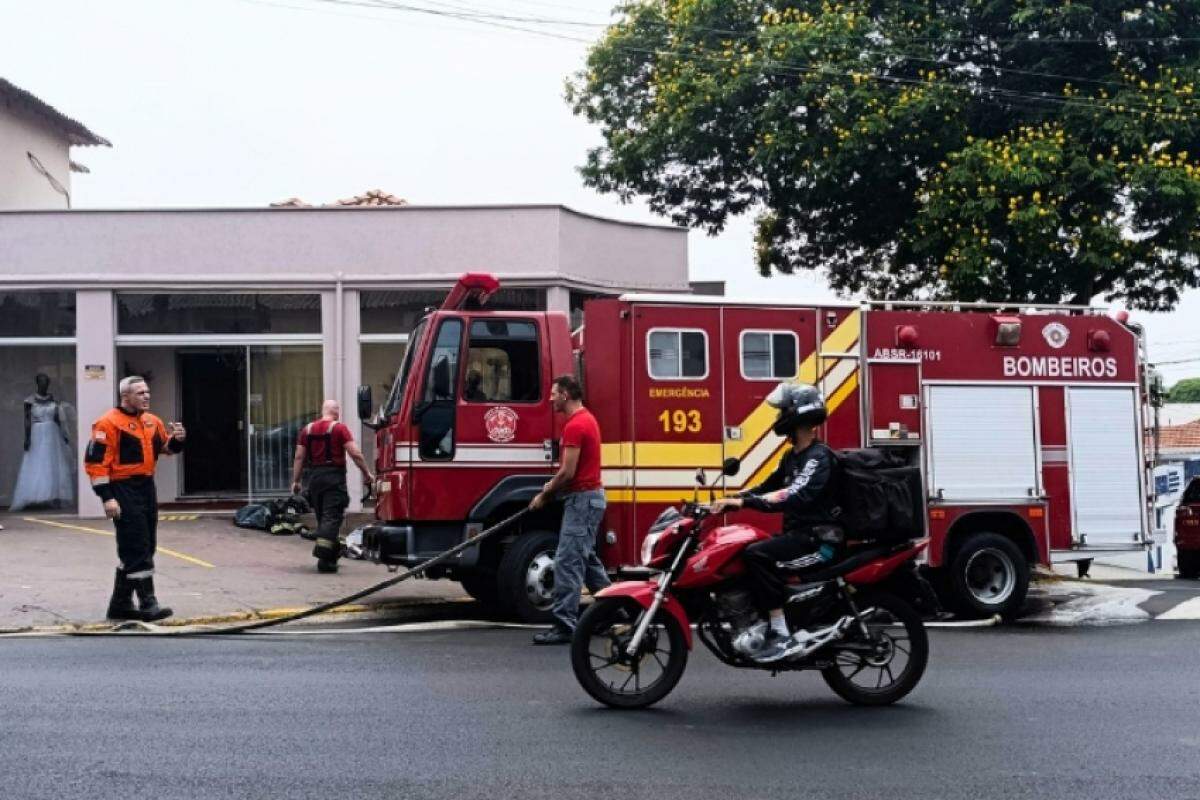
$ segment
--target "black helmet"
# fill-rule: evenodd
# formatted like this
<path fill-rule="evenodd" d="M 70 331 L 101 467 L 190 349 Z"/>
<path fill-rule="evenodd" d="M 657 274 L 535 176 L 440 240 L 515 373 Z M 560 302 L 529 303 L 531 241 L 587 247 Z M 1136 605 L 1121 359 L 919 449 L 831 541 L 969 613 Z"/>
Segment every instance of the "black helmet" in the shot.
<path fill-rule="evenodd" d="M 776 435 L 788 437 L 799 427 L 811 427 L 821 424 L 827 417 L 827 411 L 824 400 L 819 391 L 811 384 L 782 382 L 766 397 L 766 403 L 780 411 L 772 430 Z"/>

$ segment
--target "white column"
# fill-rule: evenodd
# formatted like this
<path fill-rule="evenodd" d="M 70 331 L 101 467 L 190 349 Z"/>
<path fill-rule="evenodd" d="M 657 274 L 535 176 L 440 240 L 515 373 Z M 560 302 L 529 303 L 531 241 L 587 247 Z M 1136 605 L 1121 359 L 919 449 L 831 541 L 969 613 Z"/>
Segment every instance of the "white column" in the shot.
<path fill-rule="evenodd" d="M 343 384 L 337 396 L 342 404 L 343 421 L 350 429 L 360 446 L 364 437 L 374 433 L 362 427 L 357 408 L 357 388 L 361 382 L 361 347 L 358 341 L 361 327 L 360 314 L 360 293 L 356 290 L 344 290 L 343 295 L 342 331 L 343 357 Z M 350 497 L 349 511 L 362 511 L 363 480 L 359 469 L 351 463 L 347 468 L 347 486 Z"/>
<path fill-rule="evenodd" d="M 116 366 L 114 293 L 106 290 L 81 290 L 76 293 L 76 373 L 78 420 L 77 442 L 79 451 L 77 457 L 79 484 L 79 516 L 83 518 L 98 518 L 104 516 L 102 503 L 91 489 L 89 479 L 83 467 L 83 452 L 90 440 L 92 423 L 112 408 L 116 400 Z"/>
<path fill-rule="evenodd" d="M 322 337 L 323 399 L 333 398 L 337 396 L 336 375 L 336 326 L 335 293 L 331 291 L 321 291 L 321 325 Z"/>
<path fill-rule="evenodd" d="M 567 287 L 553 286 L 547 289 L 547 310 L 565 313 L 569 315 L 570 311 L 570 291 Z"/>

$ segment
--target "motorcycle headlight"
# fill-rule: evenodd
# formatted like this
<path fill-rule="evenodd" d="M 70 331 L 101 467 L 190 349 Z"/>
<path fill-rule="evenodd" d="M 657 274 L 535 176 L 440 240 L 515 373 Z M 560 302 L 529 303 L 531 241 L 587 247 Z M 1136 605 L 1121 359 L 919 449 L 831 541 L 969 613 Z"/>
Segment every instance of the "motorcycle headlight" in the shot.
<path fill-rule="evenodd" d="M 641 562 L 642 566 L 649 566 L 652 559 L 654 548 L 658 542 L 662 535 L 661 531 L 648 534 L 643 541 L 641 549 Z"/>

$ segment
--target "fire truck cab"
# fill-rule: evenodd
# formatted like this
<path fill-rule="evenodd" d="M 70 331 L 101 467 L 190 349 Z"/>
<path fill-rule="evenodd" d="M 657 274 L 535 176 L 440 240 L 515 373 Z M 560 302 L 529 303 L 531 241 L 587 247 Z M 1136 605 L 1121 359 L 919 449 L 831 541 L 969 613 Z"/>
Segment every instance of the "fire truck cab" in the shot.
<path fill-rule="evenodd" d="M 430 312 L 415 329 L 391 393 L 376 410 L 366 386 L 359 390 L 360 416 L 377 430 L 377 520 L 363 532 L 369 558 L 388 565 L 414 565 L 524 507 L 557 468 L 560 424 L 547 402 L 552 378 L 569 373 L 582 377 L 586 404 L 599 420 L 603 438 L 602 465 L 608 504 L 597 547 L 609 570 L 638 569 L 641 538 L 664 507 L 693 496 L 697 468 L 716 478 L 726 457 L 740 459 L 739 473 L 721 479 L 724 492 L 750 489 L 771 473 L 785 446 L 770 430 L 775 414 L 764 398 L 779 381 L 798 380 L 818 385 L 831 411 L 820 435 L 834 448 L 883 447 L 902 453 L 924 476 L 930 574 L 947 604 L 967 615 L 1013 614 L 1024 601 L 1032 566 L 1143 548 L 1148 540 L 1151 472 L 1143 450 L 1146 403 L 1143 349 L 1136 330 L 1090 308 L 921 303 L 805 304 L 745 302 L 719 297 L 632 295 L 587 302 L 583 328 L 571 333 L 561 312 L 488 312 L 485 300 L 500 284 L 488 274 L 462 277 L 439 309 Z M 547 619 L 560 509 L 550 507 L 428 576 L 459 580 L 472 596 L 530 621 Z M 778 520 L 750 512 L 738 515 L 770 530 Z"/>

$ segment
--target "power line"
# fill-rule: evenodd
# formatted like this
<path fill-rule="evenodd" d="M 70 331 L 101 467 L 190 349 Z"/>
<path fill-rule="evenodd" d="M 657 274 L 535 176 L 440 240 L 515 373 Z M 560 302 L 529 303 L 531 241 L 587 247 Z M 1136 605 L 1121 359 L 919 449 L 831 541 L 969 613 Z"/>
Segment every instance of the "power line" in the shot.
<path fill-rule="evenodd" d="M 763 74 L 781 76 L 813 75 L 847 79 L 868 79 L 887 84 L 936 87 L 958 92 L 969 92 L 977 99 L 990 99 L 1031 108 L 1036 104 L 1120 114 L 1128 113 L 1146 116 L 1191 117 L 1181 110 L 1172 111 L 1129 103 L 1023 92 L 999 87 L 973 86 L 866 72 L 851 72 L 836 70 L 828 66 L 808 67 L 763 59 Z M 588 27 L 609 27 L 605 24 L 468 10 L 460 4 L 437 3 L 441 9 L 385 0 L 312 0 L 310 2 L 430 15 L 583 44 L 594 44 L 593 40 L 556 31 L 531 28 L 524 25 L 570 25 Z M 723 57 L 705 53 L 643 48 L 617 44 L 619 50 L 663 57 L 691 58 L 717 63 L 738 64 L 742 59 Z M 899 58 L 908 57 L 901 54 L 891 54 Z M 1072 76 L 1057 76 L 1065 80 Z"/>
<path fill-rule="evenodd" d="M 1200 362 L 1200 356 L 1194 357 L 1184 359 L 1164 361 L 1152 361 L 1151 365 L 1155 367 L 1176 365 Z"/>

